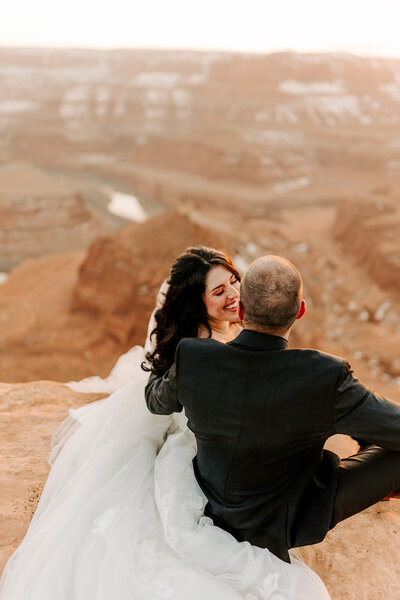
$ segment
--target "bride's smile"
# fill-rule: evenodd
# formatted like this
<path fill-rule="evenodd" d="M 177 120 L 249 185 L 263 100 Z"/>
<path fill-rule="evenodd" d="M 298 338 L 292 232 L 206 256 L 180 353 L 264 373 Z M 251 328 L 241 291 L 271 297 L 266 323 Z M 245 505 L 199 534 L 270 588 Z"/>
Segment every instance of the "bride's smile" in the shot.
<path fill-rule="evenodd" d="M 225 306 L 225 310 L 231 311 L 232 312 L 236 312 L 238 307 L 238 301 L 237 297 L 234 301 L 229 304 Z"/>

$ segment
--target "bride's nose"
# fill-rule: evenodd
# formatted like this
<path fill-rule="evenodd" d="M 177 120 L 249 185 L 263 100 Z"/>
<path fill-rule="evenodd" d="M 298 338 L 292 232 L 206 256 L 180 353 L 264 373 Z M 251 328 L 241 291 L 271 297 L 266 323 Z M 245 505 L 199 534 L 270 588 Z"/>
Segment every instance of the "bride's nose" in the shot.
<path fill-rule="evenodd" d="M 230 287 L 228 291 L 228 296 L 234 299 L 238 297 L 239 297 L 239 290 L 235 286 L 234 284 L 230 284 Z"/>

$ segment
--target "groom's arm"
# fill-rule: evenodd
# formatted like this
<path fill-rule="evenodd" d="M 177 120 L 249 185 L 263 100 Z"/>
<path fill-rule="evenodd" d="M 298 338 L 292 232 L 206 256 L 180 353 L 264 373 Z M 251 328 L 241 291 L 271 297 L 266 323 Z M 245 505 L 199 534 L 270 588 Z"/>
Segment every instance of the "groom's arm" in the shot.
<path fill-rule="evenodd" d="M 400 406 L 373 392 L 364 386 L 354 377 L 350 365 L 344 360 L 337 382 L 334 415 L 334 433 L 346 434 L 356 439 L 362 439 L 364 443 L 377 445 L 387 449 L 400 452 Z"/>
<path fill-rule="evenodd" d="M 174 363 L 166 373 L 162 377 L 158 377 L 154 374 L 150 375 L 148 382 L 145 388 L 145 393 L 146 403 L 149 410 L 152 414 L 168 415 L 174 412 L 181 412 L 183 408 L 182 404 L 179 402 L 177 393 L 176 370 L 176 364 Z"/>

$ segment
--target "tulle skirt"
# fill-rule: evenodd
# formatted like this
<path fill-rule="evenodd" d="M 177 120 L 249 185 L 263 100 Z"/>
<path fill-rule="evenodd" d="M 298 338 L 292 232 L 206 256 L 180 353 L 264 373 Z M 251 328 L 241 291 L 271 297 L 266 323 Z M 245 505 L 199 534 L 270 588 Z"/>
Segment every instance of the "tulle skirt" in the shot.
<path fill-rule="evenodd" d="M 138 348 L 131 356 L 129 371 L 132 382 L 118 389 L 107 398 L 74 411 L 59 430 L 52 457 L 53 465 L 39 504 L 26 536 L 6 566 L 0 586 L 1 600 L 250 600 L 329 600 L 326 588 L 317 575 L 301 561 L 292 556 L 292 564 L 285 563 L 268 551 L 234 539 L 230 534 L 215 526 L 204 514 L 206 500 L 194 477 L 192 462 L 196 449 L 194 435 L 187 429 L 184 415 L 164 416 L 151 415 L 145 404 L 144 390 L 148 375 L 139 368 L 144 350 Z M 90 391 L 97 388 L 92 380 Z"/>

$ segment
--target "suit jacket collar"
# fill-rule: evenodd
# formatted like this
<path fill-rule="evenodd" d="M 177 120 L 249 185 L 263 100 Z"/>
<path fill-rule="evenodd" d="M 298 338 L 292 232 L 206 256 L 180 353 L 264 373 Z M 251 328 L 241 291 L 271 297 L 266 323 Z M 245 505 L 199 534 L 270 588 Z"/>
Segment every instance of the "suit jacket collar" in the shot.
<path fill-rule="evenodd" d="M 236 338 L 229 343 L 229 345 L 240 346 L 255 350 L 282 350 L 288 348 L 288 344 L 287 340 L 279 336 L 261 333 L 244 329 Z"/>

